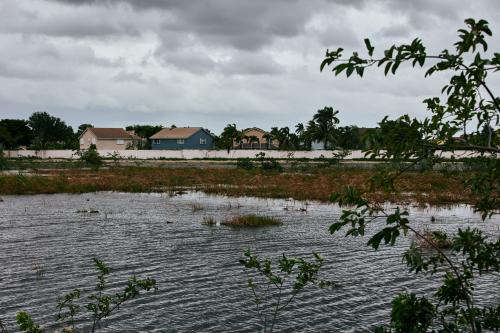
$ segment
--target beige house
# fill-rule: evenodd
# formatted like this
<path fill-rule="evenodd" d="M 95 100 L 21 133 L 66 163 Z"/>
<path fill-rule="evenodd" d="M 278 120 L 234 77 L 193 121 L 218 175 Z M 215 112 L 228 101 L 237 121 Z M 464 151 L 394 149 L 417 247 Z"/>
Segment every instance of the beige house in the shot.
<path fill-rule="evenodd" d="M 140 138 L 128 132 L 121 128 L 95 128 L 89 127 L 81 134 L 79 139 L 80 143 L 80 149 L 88 149 L 92 143 L 94 144 L 98 150 L 121 150 L 130 149 L 137 146 L 137 144 Z"/>
<path fill-rule="evenodd" d="M 270 133 L 263 130 L 259 128 L 254 127 L 252 128 L 248 128 L 242 131 L 243 139 L 241 143 L 234 142 L 234 148 L 249 149 L 276 149 L 279 145 L 277 140 L 270 140 Z"/>

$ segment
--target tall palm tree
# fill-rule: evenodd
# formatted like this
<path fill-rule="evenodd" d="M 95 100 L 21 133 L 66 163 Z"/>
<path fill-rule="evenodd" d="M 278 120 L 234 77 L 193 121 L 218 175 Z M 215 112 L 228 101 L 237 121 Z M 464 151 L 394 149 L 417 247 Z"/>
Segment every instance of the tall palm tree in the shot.
<path fill-rule="evenodd" d="M 287 126 L 280 128 L 278 132 L 279 133 L 278 140 L 280 143 L 280 148 L 289 148 L 290 144 L 290 131 L 289 127 L 285 127 Z"/>
<path fill-rule="evenodd" d="M 304 124 L 302 123 L 298 123 L 295 127 L 295 133 L 300 136 L 304 133 L 305 129 Z"/>
<path fill-rule="evenodd" d="M 298 123 L 295 127 L 296 138 L 295 139 L 296 142 L 295 143 L 296 148 L 301 148 L 302 145 L 305 144 L 305 140 L 306 141 L 304 137 L 306 129 L 303 123 Z"/>
<path fill-rule="evenodd" d="M 313 121 L 315 125 L 315 128 L 312 134 L 313 139 L 318 141 L 323 142 L 323 148 L 326 149 L 335 145 L 335 125 L 339 123 L 339 119 L 335 116 L 340 112 L 338 110 L 334 111 L 332 107 L 325 107 L 325 108 L 318 110 L 316 114 L 313 117 Z"/>
<path fill-rule="evenodd" d="M 225 148 L 227 149 L 228 153 L 235 143 L 240 144 L 241 144 L 242 138 L 242 134 L 237 128 L 235 124 L 233 123 L 234 124 L 229 124 L 224 128 L 222 133 L 220 137 L 222 141 Z"/>

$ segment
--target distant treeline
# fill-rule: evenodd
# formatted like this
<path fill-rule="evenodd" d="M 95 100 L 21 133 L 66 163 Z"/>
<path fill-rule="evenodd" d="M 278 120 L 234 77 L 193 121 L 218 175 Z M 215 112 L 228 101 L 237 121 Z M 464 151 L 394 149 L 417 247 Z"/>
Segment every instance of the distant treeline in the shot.
<path fill-rule="evenodd" d="M 375 128 L 366 128 L 354 126 L 339 126 L 340 121 L 337 116 L 339 112 L 330 107 L 326 107 L 317 111 L 311 120 L 305 124 L 299 122 L 293 130 L 288 127 L 272 127 L 265 137 L 266 142 L 273 142 L 276 149 L 291 150 L 308 150 L 312 148 L 329 149 L 369 149 L 374 142 L 383 143 L 387 139 L 405 141 L 421 138 L 421 133 L 415 133 L 409 123 L 401 119 L 382 122 L 383 126 Z M 51 149 L 79 149 L 79 136 L 92 124 L 82 124 L 75 130 L 58 117 L 52 116 L 46 112 L 35 112 L 27 120 L 19 119 L 0 119 L 0 148 L 7 149 L 29 148 L 38 150 Z M 240 144 L 258 142 L 258 138 L 250 136 L 245 136 L 245 130 L 239 130 L 235 124 L 227 124 L 220 136 L 214 135 L 216 148 L 221 149 L 231 149 Z M 163 125 L 131 125 L 126 127 L 126 131 L 134 131 L 135 135 L 144 139 L 139 144 L 139 149 L 150 149 L 150 142 L 148 138 L 163 128 Z M 488 140 L 489 129 L 485 128 L 474 137 L 467 137 L 468 141 L 480 144 Z M 493 141 L 494 146 L 499 144 L 499 133 L 494 130 Z M 460 142 L 460 136 L 455 139 Z"/>

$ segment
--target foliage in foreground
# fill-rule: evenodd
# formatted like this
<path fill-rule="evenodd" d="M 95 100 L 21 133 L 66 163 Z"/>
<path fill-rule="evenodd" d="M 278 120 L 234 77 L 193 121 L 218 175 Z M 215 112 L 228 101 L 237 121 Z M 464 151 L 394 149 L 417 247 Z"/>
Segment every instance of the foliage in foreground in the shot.
<path fill-rule="evenodd" d="M 123 291 L 115 294 L 105 292 L 107 288 L 106 277 L 111 273 L 111 269 L 103 262 L 95 258 L 94 263 L 98 272 L 97 277 L 98 281 L 96 285 L 95 291 L 86 297 L 87 301 L 82 300 L 82 291 L 79 289 L 75 289 L 60 298 L 56 308 L 58 311 L 57 321 L 63 324 L 63 332 L 69 333 L 86 332 L 88 328 L 93 333 L 99 329 L 101 321 L 115 312 L 125 302 L 138 296 L 141 291 L 149 291 L 156 288 L 156 281 L 150 278 L 144 279 L 140 279 L 134 276 L 128 279 L 126 286 Z M 36 324 L 27 312 L 21 311 L 16 315 L 16 320 L 21 331 L 27 333 L 42 333 L 45 331 Z M 81 313 L 84 308 L 87 313 Z M 75 319 L 82 324 L 76 324 Z"/>
<path fill-rule="evenodd" d="M 261 323 L 263 332 L 273 332 L 279 313 L 286 309 L 293 301 L 298 293 L 309 285 L 314 285 L 322 288 L 330 285 L 330 282 L 319 279 L 318 275 L 324 260 L 319 254 L 313 252 L 314 261 L 309 262 L 301 258 L 289 258 L 284 253 L 278 262 L 277 268 L 274 267 L 270 259 L 265 259 L 261 260 L 248 249 L 244 253 L 244 257 L 240 260 L 240 264 L 244 266 L 248 281 L 248 288 L 251 289 L 254 299 L 258 316 Z"/>
<path fill-rule="evenodd" d="M 379 132 L 374 132 L 369 136 L 370 148 L 367 152 L 369 156 L 392 160 L 413 158 L 415 162 L 396 171 L 382 172 L 371 179 L 370 190 L 383 189 L 389 192 L 396 191 L 395 181 L 411 167 L 420 163 L 431 165 L 436 161 L 436 153 L 440 151 L 467 150 L 484 154 L 484 166 L 465 182 L 466 189 L 479 196 L 474 209 L 481 212 L 483 220 L 500 210 L 500 161 L 495 157 L 500 151 L 494 144 L 494 127 L 498 127 L 500 112 L 500 98 L 494 95 L 486 81 L 488 75 L 500 71 L 500 53 L 494 53 L 488 59 L 486 37 L 492 34 L 485 20 L 466 19 L 467 29 L 459 29 L 459 40 L 454 44 L 455 50 L 443 50 L 439 55 L 429 55 L 420 39 L 415 39 L 411 44 L 395 45 L 384 51 L 382 57 L 378 59 L 373 57 L 375 49 L 368 38 L 364 40 L 369 56 L 362 59 L 356 51 L 347 59 L 342 59 L 342 48 L 327 53 L 320 69 L 332 65 L 335 75 L 345 72 L 348 77 L 355 73 L 362 78 L 365 69 L 373 65 L 384 66 L 385 74 L 395 74 L 400 65 L 406 62 L 422 67 L 429 59 L 436 62 L 426 71 L 426 77 L 440 71 L 451 72 L 451 80 L 441 91 L 447 98 L 443 104 L 438 96 L 424 101 L 432 116 L 421 121 L 405 115 L 395 120 L 382 119 Z M 404 254 L 403 259 L 411 272 L 433 275 L 440 274 L 442 282 L 433 295 L 418 297 L 411 293 L 398 294 L 393 300 L 390 327 L 378 327 L 375 332 L 426 332 L 431 328 L 436 332 L 481 332 L 485 330 L 500 331 L 500 304 L 487 306 L 479 305 L 474 297 L 476 278 L 488 274 L 497 279 L 500 272 L 500 236 L 490 241 L 479 229 L 459 228 L 451 241 L 445 234 L 431 233 L 432 237 L 420 232 L 410 223 L 408 211 L 398 208 L 393 212 L 388 212 L 369 201 L 365 195 L 350 187 L 345 192 L 333 194 L 332 200 L 345 208 L 338 222 L 331 225 L 330 232 L 335 233 L 347 228 L 346 236 L 362 236 L 375 221 L 384 220 L 383 227 L 369 239 L 368 245 L 377 250 L 382 244 L 394 246 L 401 236 L 412 232 L 420 241 L 428 244 L 431 251 L 423 251 L 421 246 L 412 245 Z M 445 251 L 436 243 L 436 239 L 443 244 L 448 244 L 450 249 Z M 467 132 L 475 121 L 477 125 L 471 134 Z M 458 140 L 455 135 L 461 132 L 462 136 Z"/>

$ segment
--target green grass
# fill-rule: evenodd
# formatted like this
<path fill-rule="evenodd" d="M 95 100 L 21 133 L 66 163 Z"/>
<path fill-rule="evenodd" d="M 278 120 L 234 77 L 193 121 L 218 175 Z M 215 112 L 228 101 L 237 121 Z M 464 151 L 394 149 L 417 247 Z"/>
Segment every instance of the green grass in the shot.
<path fill-rule="evenodd" d="M 271 226 L 275 226 L 282 225 L 282 222 L 278 219 L 272 217 L 255 215 L 256 214 L 250 214 L 248 215 L 236 216 L 230 219 L 221 222 L 221 225 L 229 226 L 234 227 L 252 227 Z"/>

